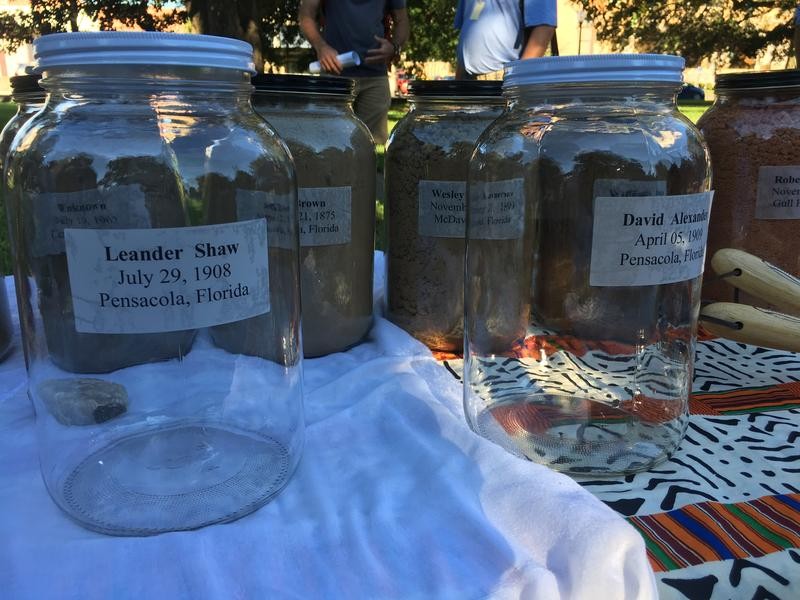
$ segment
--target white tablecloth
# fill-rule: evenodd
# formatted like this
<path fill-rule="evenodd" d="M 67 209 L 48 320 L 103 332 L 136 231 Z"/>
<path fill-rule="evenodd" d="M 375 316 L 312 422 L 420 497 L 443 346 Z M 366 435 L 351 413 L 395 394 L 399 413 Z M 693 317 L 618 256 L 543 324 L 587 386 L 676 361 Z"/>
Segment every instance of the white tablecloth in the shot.
<path fill-rule="evenodd" d="M 461 412 L 461 387 L 421 344 L 385 320 L 378 318 L 368 340 L 351 351 L 305 362 L 307 439 L 303 462 L 285 490 L 269 504 L 239 521 L 194 531 L 139 538 L 113 538 L 87 531 L 68 519 L 49 498 L 39 474 L 34 414 L 25 393 L 25 368 L 18 338 L 13 354 L 0 365 L 0 598 L 350 598 L 526 598 L 545 600 L 561 598 L 614 599 L 656 597 L 654 580 L 640 535 L 619 516 L 566 476 L 514 457 L 470 431 Z M 14 289 L 7 278 L 11 303 Z"/>

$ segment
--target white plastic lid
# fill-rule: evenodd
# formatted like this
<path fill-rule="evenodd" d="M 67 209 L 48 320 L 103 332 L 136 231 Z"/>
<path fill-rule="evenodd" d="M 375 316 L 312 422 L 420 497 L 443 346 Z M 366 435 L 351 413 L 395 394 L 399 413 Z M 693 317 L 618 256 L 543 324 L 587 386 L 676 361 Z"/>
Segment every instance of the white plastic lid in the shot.
<path fill-rule="evenodd" d="M 506 65 L 504 75 L 504 88 L 515 86 L 533 84 L 561 84 L 607 82 L 669 82 L 681 84 L 685 60 L 678 56 L 654 54 L 610 54 L 608 55 L 589 55 L 546 57 L 514 61 Z"/>
<path fill-rule="evenodd" d="M 36 70 L 40 72 L 52 67 L 102 65 L 168 65 L 204 67 L 237 70 L 254 74 L 253 50 L 251 44 L 235 39 L 203 35 L 151 32 L 105 32 L 82 32 L 53 34 L 40 37 L 33 42 Z"/>

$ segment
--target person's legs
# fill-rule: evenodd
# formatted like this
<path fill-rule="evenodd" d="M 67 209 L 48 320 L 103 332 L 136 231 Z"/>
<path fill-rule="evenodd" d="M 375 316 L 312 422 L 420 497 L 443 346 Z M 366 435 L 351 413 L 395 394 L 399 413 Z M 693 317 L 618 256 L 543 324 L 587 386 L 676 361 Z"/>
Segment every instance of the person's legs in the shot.
<path fill-rule="evenodd" d="M 372 134 L 376 144 L 385 144 L 388 138 L 388 113 L 391 103 L 388 77 L 361 77 L 355 79 L 355 91 L 354 112 L 367 126 Z"/>

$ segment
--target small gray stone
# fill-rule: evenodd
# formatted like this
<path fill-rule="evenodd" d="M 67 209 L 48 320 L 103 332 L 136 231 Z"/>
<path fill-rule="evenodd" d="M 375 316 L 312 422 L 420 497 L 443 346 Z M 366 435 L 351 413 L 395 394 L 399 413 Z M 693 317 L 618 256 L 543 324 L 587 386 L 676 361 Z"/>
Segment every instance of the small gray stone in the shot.
<path fill-rule="evenodd" d="M 124 386 L 116 383 L 94 378 L 47 379 L 38 386 L 38 393 L 52 415 L 63 425 L 91 425 L 105 422 L 125 412 L 128 404 L 128 395 Z"/>

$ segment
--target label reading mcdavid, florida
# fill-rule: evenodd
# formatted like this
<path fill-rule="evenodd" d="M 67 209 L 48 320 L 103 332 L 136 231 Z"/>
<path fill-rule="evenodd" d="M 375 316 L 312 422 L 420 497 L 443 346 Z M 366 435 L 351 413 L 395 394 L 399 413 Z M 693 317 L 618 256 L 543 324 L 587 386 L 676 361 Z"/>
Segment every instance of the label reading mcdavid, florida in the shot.
<path fill-rule="evenodd" d="M 151 226 L 150 216 L 145 203 L 145 195 L 138 185 L 123 185 L 105 189 L 95 189 L 73 192 L 31 194 L 31 201 L 34 229 L 32 244 L 33 254 L 38 257 L 64 253 L 64 231 L 68 228 L 104 229 L 109 228 L 147 228 Z"/>
<path fill-rule="evenodd" d="M 465 207 L 466 199 L 466 181 L 442 181 L 420 180 L 418 184 L 418 233 L 423 236 L 453 238 L 464 238 L 466 231 Z"/>
<path fill-rule="evenodd" d="M 267 222 L 263 219 L 197 227 L 148 229 L 65 229 L 65 238 L 68 268 L 77 331 L 87 333 L 154 333 L 198 328 L 234 322 L 270 312 L 269 294 Z"/>
<path fill-rule="evenodd" d="M 469 200 L 470 204 L 470 237 L 474 239 L 507 240 L 521 238 L 524 230 L 525 212 L 524 179 L 518 178 L 507 180 L 488 182 L 477 182 L 471 187 Z"/>
<path fill-rule="evenodd" d="M 800 219 L 800 166 L 764 166 L 759 169 L 759 173 L 755 213 L 756 219 L 771 220 L 789 220 Z"/>
<path fill-rule="evenodd" d="M 351 240 L 351 186 L 329 187 L 299 188 L 298 193 L 300 247 L 348 244 Z"/>
<path fill-rule="evenodd" d="M 594 202 L 594 214 L 590 282 L 591 286 L 631 286 L 656 285 L 690 280 L 700 275 L 703 269 L 712 192 L 686 195 L 634 197 L 595 197 Z"/>
<path fill-rule="evenodd" d="M 237 189 L 236 194 L 236 200 L 237 220 L 242 221 L 267 218 L 267 233 L 269 240 L 269 246 L 274 248 L 293 249 L 294 242 L 293 216 L 290 209 L 294 201 L 290 194 L 278 194 L 259 191 Z"/>

